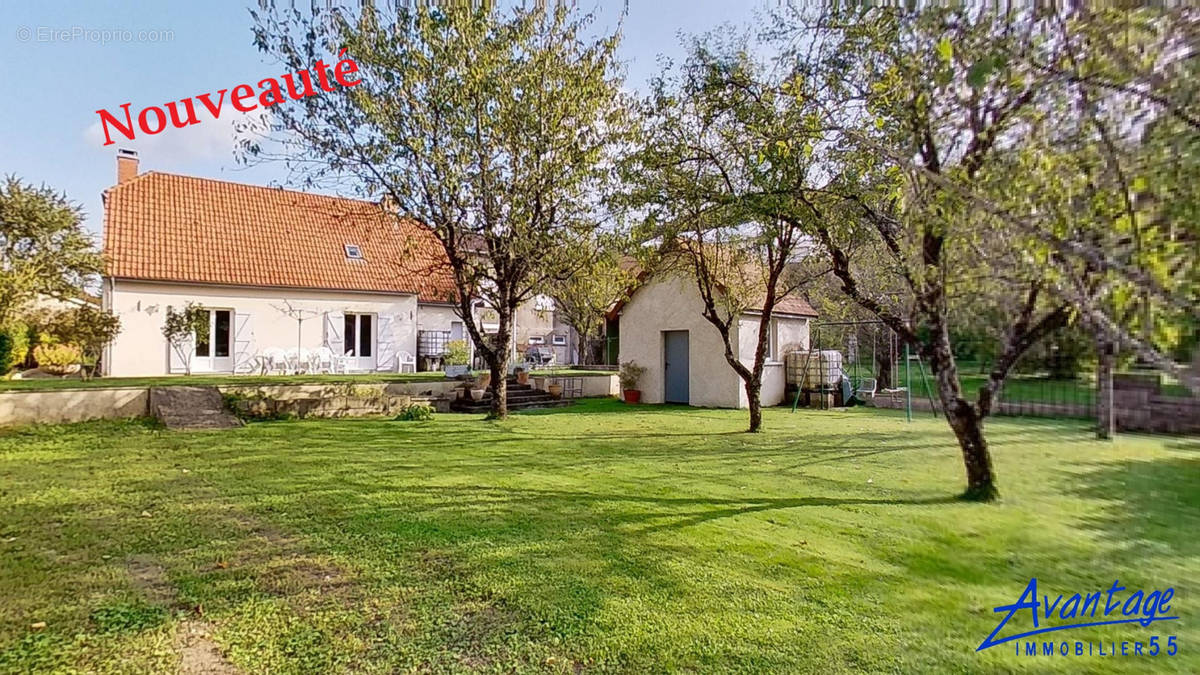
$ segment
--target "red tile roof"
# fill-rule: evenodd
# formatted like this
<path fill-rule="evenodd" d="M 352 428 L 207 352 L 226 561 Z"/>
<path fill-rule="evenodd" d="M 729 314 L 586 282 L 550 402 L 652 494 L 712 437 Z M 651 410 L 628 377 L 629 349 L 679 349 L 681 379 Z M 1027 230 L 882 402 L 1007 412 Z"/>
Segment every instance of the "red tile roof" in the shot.
<path fill-rule="evenodd" d="M 443 247 L 426 227 L 412 220 L 398 220 L 373 202 L 148 171 L 107 190 L 104 247 L 106 275 L 118 278 L 230 285 L 306 288 L 417 294 L 423 302 L 448 302 L 453 296 L 453 283 Z M 363 260 L 347 259 L 344 247 L 347 243 L 360 246 Z"/>

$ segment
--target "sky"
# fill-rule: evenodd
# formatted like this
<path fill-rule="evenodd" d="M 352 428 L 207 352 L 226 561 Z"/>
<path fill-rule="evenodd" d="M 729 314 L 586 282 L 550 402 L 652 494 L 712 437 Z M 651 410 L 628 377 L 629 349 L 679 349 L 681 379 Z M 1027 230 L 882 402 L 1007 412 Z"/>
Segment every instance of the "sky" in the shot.
<path fill-rule="evenodd" d="M 139 151 L 141 171 L 153 170 L 264 185 L 285 185 L 285 172 L 277 165 L 239 166 L 233 153 L 235 115 L 227 100 L 219 121 L 199 110 L 201 122 L 178 130 L 171 126 L 153 137 L 138 133 L 134 142 L 122 138 L 104 148 L 98 109 L 123 116 L 118 106 L 129 101 L 134 115 L 143 108 L 284 74 L 282 67 L 253 46 L 249 11 L 257 2 L 225 0 L 190 2 L 157 0 L 49 2 L 0 1 L 0 52 L 5 55 L 0 71 L 4 94 L 0 100 L 0 173 L 51 187 L 83 205 L 88 230 L 99 235 L 103 218 L 101 192 L 115 183 L 115 154 L 118 146 Z M 757 4 L 735 0 L 629 0 L 620 55 L 625 64 L 628 88 L 640 91 L 658 70 L 660 57 L 676 58 L 682 55 L 680 36 L 743 27 L 753 19 Z M 615 27 L 623 2 L 598 2 L 601 26 Z"/>

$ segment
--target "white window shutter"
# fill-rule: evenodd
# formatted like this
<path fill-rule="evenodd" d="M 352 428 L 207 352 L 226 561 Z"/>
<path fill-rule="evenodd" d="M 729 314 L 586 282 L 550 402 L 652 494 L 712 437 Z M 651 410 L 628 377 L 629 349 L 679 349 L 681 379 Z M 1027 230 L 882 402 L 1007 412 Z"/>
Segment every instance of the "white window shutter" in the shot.
<path fill-rule="evenodd" d="M 250 372 L 253 366 L 253 359 L 255 354 L 252 316 L 247 313 L 235 313 L 234 322 L 234 368 L 235 372 Z"/>
<path fill-rule="evenodd" d="M 179 353 L 181 349 L 185 351 L 193 349 L 193 345 L 189 343 L 177 346 L 166 340 L 168 355 L 168 372 L 172 374 L 184 374 L 186 371 L 186 365 L 184 360 Z"/>
<path fill-rule="evenodd" d="M 337 311 L 329 311 L 325 313 L 324 324 L 324 343 L 335 355 L 339 355 L 343 354 L 344 348 L 344 344 L 342 336 L 344 323 L 344 313 Z"/>
<path fill-rule="evenodd" d="M 394 327 L 396 323 L 394 316 L 378 315 L 376 339 L 376 370 L 381 371 L 397 371 L 396 362 L 396 342 L 394 334 Z"/>

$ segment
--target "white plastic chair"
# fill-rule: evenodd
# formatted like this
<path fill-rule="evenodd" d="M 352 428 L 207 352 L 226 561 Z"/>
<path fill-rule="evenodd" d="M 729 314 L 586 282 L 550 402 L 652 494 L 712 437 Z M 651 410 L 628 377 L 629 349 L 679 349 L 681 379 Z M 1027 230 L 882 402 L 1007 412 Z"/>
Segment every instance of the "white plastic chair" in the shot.
<path fill-rule="evenodd" d="M 276 348 L 268 348 L 262 353 L 261 357 L 264 361 L 264 370 L 267 372 L 273 372 L 278 371 L 282 374 L 286 374 L 288 366 L 287 361 L 287 356 L 283 349 Z"/>
<path fill-rule="evenodd" d="M 332 350 L 328 346 L 323 346 L 314 351 L 312 370 L 318 373 L 336 374 L 338 365 Z"/>
<path fill-rule="evenodd" d="M 400 351 L 397 355 L 397 368 L 399 373 L 410 372 L 416 373 L 416 357 L 407 351 Z"/>
<path fill-rule="evenodd" d="M 313 354 L 312 351 L 306 348 L 300 348 L 297 353 L 296 364 L 296 373 L 307 373 L 312 367 Z"/>
<path fill-rule="evenodd" d="M 864 397 L 875 397 L 877 386 L 877 380 L 874 378 L 865 378 L 860 381 L 860 383 L 856 393 L 860 398 Z"/>

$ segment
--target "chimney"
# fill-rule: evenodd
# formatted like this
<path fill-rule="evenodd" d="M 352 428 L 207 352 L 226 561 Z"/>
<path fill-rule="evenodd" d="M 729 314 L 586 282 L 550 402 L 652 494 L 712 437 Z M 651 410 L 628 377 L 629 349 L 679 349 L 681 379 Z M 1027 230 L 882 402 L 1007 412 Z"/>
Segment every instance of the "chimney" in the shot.
<path fill-rule="evenodd" d="M 139 160 L 137 151 L 128 149 L 119 149 L 117 153 L 117 184 L 123 183 L 135 177 L 138 173 Z"/>

